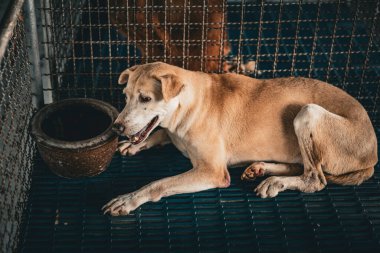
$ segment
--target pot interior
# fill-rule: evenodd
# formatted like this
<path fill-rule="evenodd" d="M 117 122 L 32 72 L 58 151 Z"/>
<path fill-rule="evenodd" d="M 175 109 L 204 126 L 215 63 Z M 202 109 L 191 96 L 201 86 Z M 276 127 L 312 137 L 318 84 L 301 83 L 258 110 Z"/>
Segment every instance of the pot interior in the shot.
<path fill-rule="evenodd" d="M 99 135 L 109 128 L 112 122 L 112 121 L 109 115 L 105 112 L 93 106 L 86 104 L 73 104 L 60 107 L 53 111 L 47 114 L 42 123 L 41 127 L 45 134 L 54 139 L 65 141 L 80 141 L 90 139 Z"/>

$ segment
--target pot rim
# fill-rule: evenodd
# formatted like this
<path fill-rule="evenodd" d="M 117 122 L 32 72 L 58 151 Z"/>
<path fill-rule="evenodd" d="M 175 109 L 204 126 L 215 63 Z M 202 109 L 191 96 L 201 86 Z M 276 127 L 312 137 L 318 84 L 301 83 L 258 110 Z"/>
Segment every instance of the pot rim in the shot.
<path fill-rule="evenodd" d="M 89 98 L 72 98 L 70 99 L 66 99 L 49 104 L 44 107 L 35 114 L 32 119 L 31 124 L 31 132 L 35 139 L 38 144 L 44 146 L 67 150 L 94 149 L 118 137 L 118 135 L 112 130 L 112 126 L 118 115 L 118 112 L 116 108 L 109 104 L 100 100 Z M 54 112 L 59 109 L 63 108 L 67 105 L 75 105 L 77 104 L 82 105 L 86 105 L 91 106 L 107 114 L 108 117 L 110 117 L 111 121 L 110 125 L 100 134 L 92 138 L 84 140 L 76 141 L 67 141 L 59 140 L 47 135 L 42 129 L 42 123 L 46 116 Z"/>

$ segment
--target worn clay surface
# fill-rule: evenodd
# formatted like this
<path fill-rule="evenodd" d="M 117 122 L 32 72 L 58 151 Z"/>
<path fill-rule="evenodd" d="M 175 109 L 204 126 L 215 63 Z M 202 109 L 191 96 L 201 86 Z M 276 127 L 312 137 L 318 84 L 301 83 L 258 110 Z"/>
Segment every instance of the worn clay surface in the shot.
<path fill-rule="evenodd" d="M 117 147 L 117 136 L 107 143 L 95 149 L 81 150 L 77 151 L 73 150 L 53 148 L 42 145 L 38 145 L 38 149 L 42 157 L 45 162 L 53 172 L 60 176 L 71 178 L 89 176 L 94 176 L 104 171 L 109 164 Z"/>
<path fill-rule="evenodd" d="M 118 114 L 117 110 L 107 103 L 93 99 L 67 99 L 53 104 L 47 105 L 36 114 L 32 121 L 32 133 L 35 137 L 40 154 L 45 162 L 54 173 L 60 176 L 68 178 L 72 178 L 97 175 L 106 169 L 110 162 L 114 153 L 117 148 L 118 138 L 117 134 L 112 131 L 112 125 Z"/>

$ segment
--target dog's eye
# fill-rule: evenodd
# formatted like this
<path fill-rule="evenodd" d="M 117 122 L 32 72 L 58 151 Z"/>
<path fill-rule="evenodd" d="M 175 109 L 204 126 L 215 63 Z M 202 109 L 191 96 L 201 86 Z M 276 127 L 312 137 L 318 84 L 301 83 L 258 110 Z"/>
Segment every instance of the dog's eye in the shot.
<path fill-rule="evenodd" d="M 145 103 L 149 102 L 150 100 L 151 102 L 151 98 L 143 95 L 141 93 L 139 97 L 140 102 Z"/>

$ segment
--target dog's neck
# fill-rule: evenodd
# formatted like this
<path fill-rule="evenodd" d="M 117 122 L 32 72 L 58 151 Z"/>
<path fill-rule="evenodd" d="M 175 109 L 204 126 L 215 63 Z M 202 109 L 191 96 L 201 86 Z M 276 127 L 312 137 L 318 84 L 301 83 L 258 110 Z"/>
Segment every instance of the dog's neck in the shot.
<path fill-rule="evenodd" d="M 161 123 L 161 127 L 166 128 L 170 132 L 180 137 L 184 137 L 188 131 L 191 125 L 196 121 L 205 101 L 202 100 L 204 97 L 205 88 L 210 85 L 211 80 L 208 74 L 204 74 L 205 76 L 202 83 L 199 83 L 199 72 L 186 71 L 186 75 L 183 77 L 184 83 L 184 87 L 178 96 L 174 98 L 170 101 L 169 109 L 165 118 Z"/>

